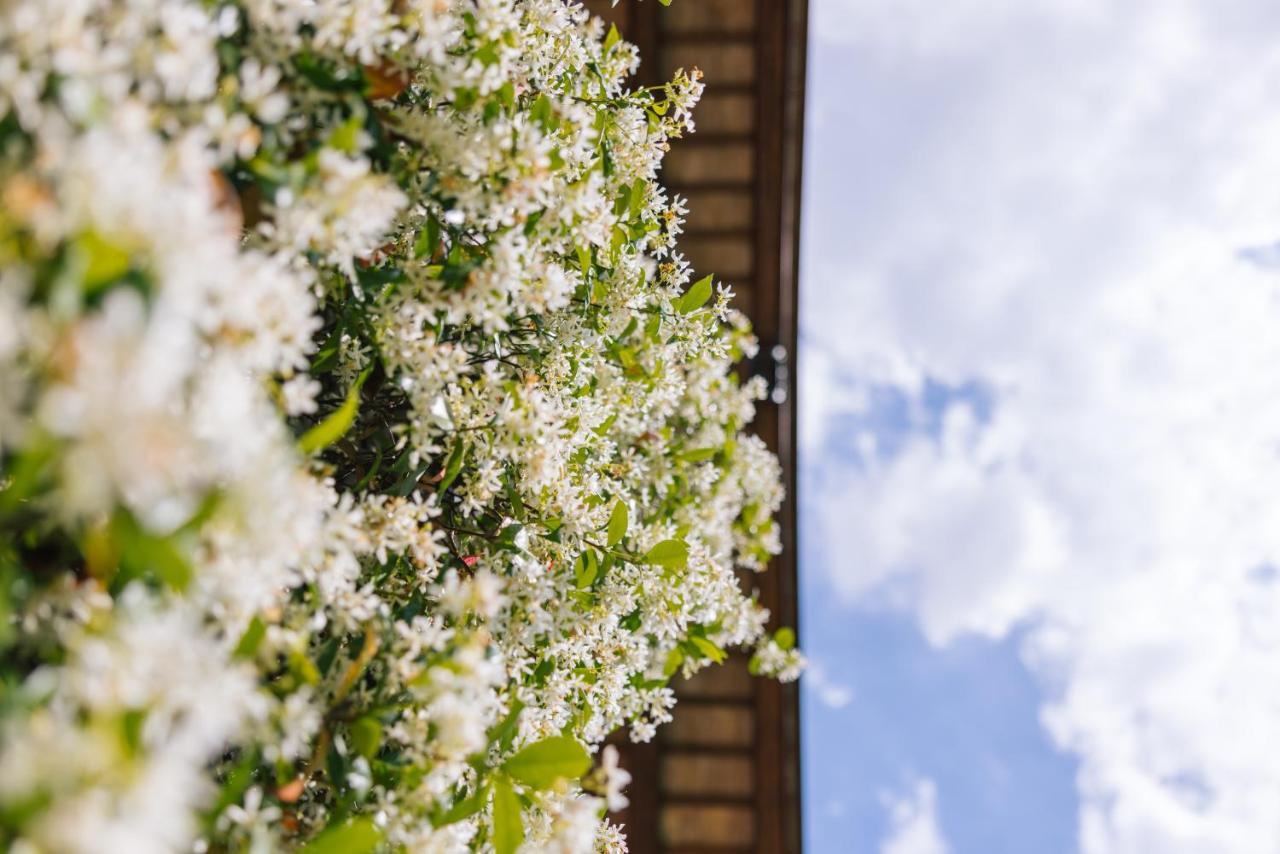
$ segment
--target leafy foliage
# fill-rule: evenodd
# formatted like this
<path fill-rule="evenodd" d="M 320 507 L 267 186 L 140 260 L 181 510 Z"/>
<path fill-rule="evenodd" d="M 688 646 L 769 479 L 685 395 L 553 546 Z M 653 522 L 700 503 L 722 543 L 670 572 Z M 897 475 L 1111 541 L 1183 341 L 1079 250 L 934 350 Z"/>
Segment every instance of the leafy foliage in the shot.
<path fill-rule="evenodd" d="M 320 0 L 91 0 L 71 5 L 14 0 L 0 14 L 0 169 L 0 615 L 0 846 L 72 851 L 296 848 L 307 851 L 620 849 L 621 835 L 603 814 L 625 800 L 615 754 L 591 758 L 615 729 L 647 740 L 672 711 L 671 680 L 761 641 L 767 614 L 739 589 L 733 568 L 762 569 L 779 544 L 772 516 L 781 498 L 775 459 L 743 431 L 763 390 L 731 369 L 756 346 L 726 287 L 692 277 L 675 247 L 685 207 L 656 181 L 662 150 L 687 130 L 702 85 L 695 69 L 659 87 L 628 89 L 637 51 L 570 0 Z M 799 666 L 793 637 L 779 633 L 755 649 L 755 669 L 790 678 Z"/>

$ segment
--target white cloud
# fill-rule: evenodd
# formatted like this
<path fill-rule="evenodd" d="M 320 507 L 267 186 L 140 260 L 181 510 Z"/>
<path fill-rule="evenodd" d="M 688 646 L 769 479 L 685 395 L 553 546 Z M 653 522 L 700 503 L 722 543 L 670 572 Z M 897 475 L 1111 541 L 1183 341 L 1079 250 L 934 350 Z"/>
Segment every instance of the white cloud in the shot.
<path fill-rule="evenodd" d="M 815 695 L 819 702 L 832 709 L 839 709 L 848 706 L 854 699 L 852 688 L 846 684 L 834 679 L 829 675 L 826 667 L 819 661 L 810 659 L 802 677 L 802 687 Z"/>
<path fill-rule="evenodd" d="M 845 442 L 866 452 L 844 468 L 823 457 L 809 508 L 826 532 L 832 580 L 850 600 L 879 595 L 915 611 L 928 637 L 941 644 L 966 631 L 996 636 L 1028 623 L 1026 658 L 1058 695 L 1043 714 L 1051 734 L 1081 756 L 1081 845 L 1090 854 L 1280 851 L 1280 586 L 1262 566 L 1280 565 L 1280 278 L 1239 252 L 1280 240 L 1280 8 L 1265 0 L 1145 0 L 1126 4 L 1047 0 L 1016 4 L 829 0 L 816 6 L 819 61 L 842 40 L 863 78 L 851 88 L 846 67 L 827 93 L 819 76 L 813 98 L 818 134 L 878 134 L 889 141 L 871 166 L 816 143 L 809 171 L 811 204 L 834 204 L 825 188 L 844 181 L 859 210 L 840 235 L 828 211 L 806 258 L 805 447 L 809 459 L 887 386 L 922 408 L 924 380 L 982 383 L 995 400 L 986 420 L 963 401 L 949 405 L 937 436 L 918 428 L 893 452 L 877 452 L 875 430 Z M 868 92 L 881 115 L 843 100 Z"/>
<path fill-rule="evenodd" d="M 950 849 L 939 828 L 936 813 L 936 786 L 930 779 L 915 780 L 906 795 L 897 796 L 886 794 L 883 799 L 889 815 L 890 827 L 888 835 L 881 845 L 879 854 L 949 854 Z"/>

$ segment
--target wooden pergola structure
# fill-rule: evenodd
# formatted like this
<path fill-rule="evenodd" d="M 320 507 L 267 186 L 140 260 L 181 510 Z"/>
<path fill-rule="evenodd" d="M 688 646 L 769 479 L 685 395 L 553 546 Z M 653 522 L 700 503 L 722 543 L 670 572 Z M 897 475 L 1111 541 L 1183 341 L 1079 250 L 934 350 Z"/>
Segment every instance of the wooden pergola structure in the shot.
<path fill-rule="evenodd" d="M 700 275 L 710 271 L 732 284 L 761 341 L 760 357 L 748 369 L 765 375 L 772 385 L 770 400 L 760 405 L 754 429 L 781 458 L 789 498 L 781 513 L 784 551 L 767 573 L 743 575 L 742 581 L 772 613 L 775 626 L 796 624 L 795 445 L 794 363 L 807 0 L 677 0 L 668 8 L 653 0 L 612 5 L 608 0 L 587 0 L 589 9 L 615 23 L 623 36 L 640 48 L 642 84 L 663 83 L 677 67 L 702 69 L 707 90 L 695 114 L 697 134 L 675 142 L 664 164 L 664 185 L 688 199 L 690 214 L 680 246 Z M 619 743 L 634 779 L 628 791 L 632 806 L 621 816 L 633 854 L 727 854 L 800 851 L 798 700 L 796 688 L 749 676 L 745 657 L 740 655 L 677 686 L 679 701 L 674 722 L 661 728 L 654 744 Z"/>

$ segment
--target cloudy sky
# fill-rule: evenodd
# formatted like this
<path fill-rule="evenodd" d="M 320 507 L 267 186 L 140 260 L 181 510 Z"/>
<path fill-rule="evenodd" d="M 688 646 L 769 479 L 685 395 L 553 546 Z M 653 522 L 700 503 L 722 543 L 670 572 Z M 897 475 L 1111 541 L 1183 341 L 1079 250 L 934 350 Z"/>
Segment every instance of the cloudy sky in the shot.
<path fill-rule="evenodd" d="M 861 854 L 1143 854 L 1273 854 L 1280 849 L 1280 4 L 1258 0 L 813 0 L 802 297 L 802 637 L 815 666 L 803 685 L 807 838 L 810 851 Z"/>

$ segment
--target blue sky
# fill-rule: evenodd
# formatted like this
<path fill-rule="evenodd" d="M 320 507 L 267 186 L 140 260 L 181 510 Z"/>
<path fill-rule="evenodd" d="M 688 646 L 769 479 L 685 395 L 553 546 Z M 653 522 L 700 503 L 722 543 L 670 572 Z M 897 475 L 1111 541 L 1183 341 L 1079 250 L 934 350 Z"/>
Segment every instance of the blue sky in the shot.
<path fill-rule="evenodd" d="M 814 665 L 802 684 L 807 849 L 876 854 L 1133 854 L 1274 854 L 1280 843 L 1280 633 L 1280 423 L 1280 38 L 1280 8 L 1268 0 L 1023 0 L 812 0 L 801 306 L 801 639 Z"/>
<path fill-rule="evenodd" d="M 839 607 L 820 579 L 805 590 L 805 645 L 814 650 L 840 649 L 844 654 L 823 658 L 824 678 L 847 689 L 848 702 L 834 707 L 813 690 L 806 691 L 804 713 L 806 821 L 806 850 L 818 852 L 876 853 L 891 827 L 885 800 L 901 799 L 920 778 L 930 780 L 947 796 L 938 806 L 936 820 L 955 851 L 1062 854 L 1075 850 L 1075 761 L 1054 748 L 1037 720 L 1037 684 L 1019 661 L 1015 642 L 965 639 L 944 650 L 931 649 L 910 620 L 900 616 Z M 820 550 L 803 554 L 809 564 L 825 559 Z"/>
<path fill-rule="evenodd" d="M 804 682 L 806 847 L 813 852 L 877 853 L 882 840 L 893 833 L 887 803 L 907 797 L 919 780 L 929 780 L 949 794 L 934 816 L 956 851 L 1062 854 L 1075 850 L 1075 761 L 1053 747 L 1038 721 L 1039 689 L 1018 657 L 1016 639 L 967 638 L 940 650 L 928 644 L 910 617 L 878 606 L 873 597 L 861 607 L 848 607 L 821 573 L 812 572 L 802 586 L 803 642 L 818 658 L 819 673 Z M 984 409 L 987 397 L 976 387 L 953 389 L 929 382 L 922 397 L 927 401 L 919 419 L 912 419 L 907 397 L 890 386 L 877 388 L 866 411 L 843 414 L 821 447 L 804 449 L 802 500 L 830 492 L 825 475 L 840 477 L 861 466 L 859 450 L 847 442 L 868 428 L 881 438 L 879 453 L 891 456 L 910 434 L 939 435 L 941 413 L 955 400 L 967 400 Z M 808 569 L 842 558 L 828 547 L 821 517 L 804 515 L 801 526 L 801 563 Z"/>

